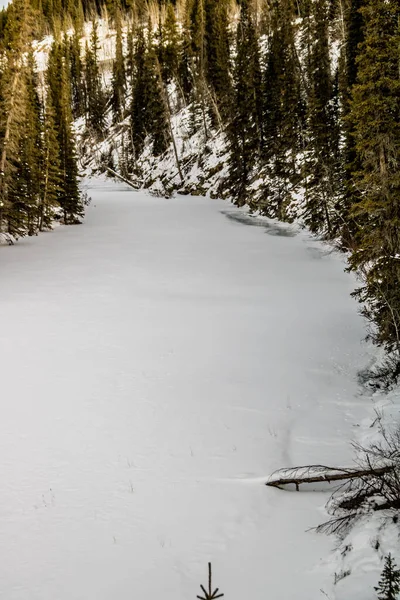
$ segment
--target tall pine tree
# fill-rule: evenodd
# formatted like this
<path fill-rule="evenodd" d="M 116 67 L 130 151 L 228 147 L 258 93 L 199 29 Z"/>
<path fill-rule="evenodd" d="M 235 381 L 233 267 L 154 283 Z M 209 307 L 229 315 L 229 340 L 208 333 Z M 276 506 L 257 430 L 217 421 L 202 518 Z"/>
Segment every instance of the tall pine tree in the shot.
<path fill-rule="evenodd" d="M 116 54 L 113 64 L 112 91 L 111 104 L 114 124 L 118 122 L 123 118 L 125 109 L 126 79 L 125 61 L 123 53 L 122 32 L 122 17 L 121 12 L 118 8 L 115 18 L 116 38 Z"/>
<path fill-rule="evenodd" d="M 275 4 L 271 17 L 272 28 L 263 79 L 263 123 L 262 156 L 267 168 L 264 170 L 266 181 L 264 188 L 265 204 L 257 206 L 270 216 L 285 218 L 285 207 L 290 198 L 290 189 L 298 179 L 296 164 L 296 158 L 302 146 L 302 133 L 304 126 L 304 118 L 305 104 L 301 93 L 300 74 L 295 45 L 295 31 L 293 22 L 294 8 L 292 0 L 282 0 L 279 4 Z"/>
<path fill-rule="evenodd" d="M 62 177 L 60 159 L 60 151 L 56 125 L 56 120 L 54 110 L 52 103 L 52 95 L 48 91 L 43 115 L 42 154 L 40 167 L 41 173 L 41 197 L 38 214 L 38 227 L 40 231 L 51 228 L 55 215 L 56 210 L 59 206 L 59 192 L 61 191 Z"/>
<path fill-rule="evenodd" d="M 73 33 L 69 40 L 70 75 L 72 88 L 72 105 L 73 115 L 75 119 L 85 115 L 85 90 L 83 76 L 83 65 L 81 55 L 80 32 L 77 28 Z"/>
<path fill-rule="evenodd" d="M 250 0 L 243 0 L 241 7 L 241 13 L 237 31 L 236 56 L 234 71 L 234 108 L 233 117 L 228 129 L 229 146 L 230 150 L 229 179 L 229 188 L 237 204 L 242 205 L 246 203 L 247 197 L 247 189 L 259 158 L 262 136 L 262 117 L 261 75 L 259 49 L 256 28 Z"/>
<path fill-rule="evenodd" d="M 205 27 L 206 69 L 207 79 L 216 100 L 217 108 L 220 112 L 224 120 L 228 119 L 231 106 L 232 87 L 230 69 L 230 40 L 228 14 L 228 4 L 227 0 L 206 0 L 205 9 L 205 14 L 206 18 Z"/>
<path fill-rule="evenodd" d="M 379 600 L 398 600 L 400 592 L 400 570 L 396 568 L 396 565 L 390 553 L 385 559 L 385 563 L 378 586 L 375 589 L 377 592 Z"/>
<path fill-rule="evenodd" d="M 101 77 L 98 60 L 99 40 L 98 33 L 98 25 L 95 19 L 92 24 L 92 30 L 90 40 L 90 44 L 86 43 L 85 56 L 85 85 L 87 122 L 89 126 L 96 135 L 100 138 L 104 133 L 105 116 L 106 104 L 106 99 L 103 91 Z"/>
<path fill-rule="evenodd" d="M 339 174 L 340 162 L 337 96 L 338 92 L 334 77 L 331 73 L 328 0 L 315 0 L 313 5 L 314 41 L 309 62 L 310 71 L 309 76 L 310 85 L 308 103 L 308 148 L 306 156 L 305 172 L 306 190 L 306 207 L 304 213 L 304 220 L 312 232 L 321 232 L 330 237 L 335 236 L 336 207 L 339 203 L 339 192 L 336 185 L 340 181 Z"/>
<path fill-rule="evenodd" d="M 373 334 L 374 341 L 400 353 L 400 203 L 400 80 L 399 76 L 400 18 L 400 6 L 397 0 L 368 0 L 362 11 L 365 24 L 365 37 L 357 60 L 358 74 L 351 103 L 351 119 L 354 126 L 355 147 L 360 168 L 354 175 L 355 184 L 360 191 L 360 197 L 353 209 L 353 215 L 360 225 L 356 238 L 356 248 L 351 258 L 351 268 L 363 272 L 366 284 L 358 291 L 359 300 L 366 303 L 364 313 L 376 328 Z"/>
<path fill-rule="evenodd" d="M 180 33 L 178 27 L 175 10 L 172 4 L 169 1 L 166 7 L 166 13 L 164 22 L 161 28 L 161 37 L 158 52 L 158 56 L 162 71 L 163 79 L 167 84 L 177 78 L 179 71 L 179 56 L 181 44 Z"/>
<path fill-rule="evenodd" d="M 32 97 L 29 81 L 33 74 L 29 71 L 33 68 L 31 59 L 25 60 L 29 55 L 34 27 L 34 16 L 28 0 L 15 0 L 9 8 L 4 37 L 4 48 L 2 60 L 0 103 L 0 233 L 6 231 L 12 235 L 20 236 L 30 231 L 31 211 L 33 207 L 32 188 L 29 184 L 30 174 L 28 163 L 32 165 L 33 157 L 27 155 L 30 142 L 27 138 L 29 126 L 35 127 L 30 104 Z M 20 187 L 22 195 L 20 199 L 17 192 Z"/>

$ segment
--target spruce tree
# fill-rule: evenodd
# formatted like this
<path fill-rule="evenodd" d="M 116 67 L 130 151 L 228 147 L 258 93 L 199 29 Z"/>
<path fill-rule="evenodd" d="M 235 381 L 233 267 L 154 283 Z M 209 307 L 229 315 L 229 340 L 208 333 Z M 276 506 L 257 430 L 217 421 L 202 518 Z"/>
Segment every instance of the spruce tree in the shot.
<path fill-rule="evenodd" d="M 259 50 L 256 28 L 249 0 L 243 0 L 241 7 L 241 13 L 237 31 L 237 49 L 234 73 L 234 101 L 235 105 L 233 118 L 228 129 L 229 146 L 230 150 L 229 177 L 229 187 L 237 205 L 244 205 L 247 199 L 247 188 L 256 165 L 260 153 L 262 124 L 261 114 L 262 110 L 261 97 L 261 76 Z"/>
<path fill-rule="evenodd" d="M 295 31 L 293 23 L 294 8 L 292 0 L 283 0 L 280 4 L 276 5 L 271 17 L 272 30 L 263 79 L 263 123 L 262 156 L 265 165 L 266 185 L 264 189 L 265 203 L 259 207 L 267 214 L 274 217 L 285 218 L 285 204 L 289 201 L 290 189 L 298 179 L 296 164 L 296 157 L 302 146 L 302 131 L 304 127 L 304 102 L 301 94 L 300 75 L 296 54 L 295 41 Z"/>
<path fill-rule="evenodd" d="M 193 51 L 191 37 L 191 23 L 190 0 L 188 0 L 185 5 L 185 9 L 182 28 L 182 39 L 180 48 L 178 80 L 179 86 L 183 94 L 185 100 L 188 102 L 192 100 L 192 96 L 194 84 L 194 64 Z"/>
<path fill-rule="evenodd" d="M 64 211 L 64 220 L 65 224 L 74 224 L 79 223 L 84 212 L 83 205 L 78 182 L 78 169 L 77 158 L 74 135 L 72 128 L 72 115 L 70 111 L 70 105 L 71 101 L 70 92 L 70 84 L 68 80 L 68 74 L 65 68 L 62 73 L 61 100 L 62 118 L 60 135 L 61 141 L 60 147 L 61 169 L 62 178 L 60 187 L 58 200 Z"/>
<path fill-rule="evenodd" d="M 313 40 L 310 59 L 310 71 L 309 75 L 310 87 L 308 102 L 308 147 L 306 157 L 306 168 L 305 172 L 307 193 L 304 220 L 312 232 L 321 232 L 332 238 L 335 233 L 335 206 L 339 201 L 339 193 L 336 187 L 340 165 L 339 138 L 337 106 L 337 87 L 331 71 L 330 57 L 328 5 L 327 0 L 316 0 L 313 6 L 314 25 Z"/>
<path fill-rule="evenodd" d="M 165 20 L 162 26 L 161 35 L 161 41 L 158 54 L 160 63 L 162 70 L 163 79 L 167 84 L 176 79 L 179 71 L 179 55 L 181 42 L 174 7 L 169 1 L 166 8 L 166 13 Z"/>
<path fill-rule="evenodd" d="M 170 141 L 169 118 L 168 111 L 170 110 L 169 103 L 167 99 L 168 91 L 163 83 L 162 78 L 161 69 L 155 52 L 153 49 L 148 56 L 150 75 L 152 81 L 152 85 L 150 89 L 150 93 L 148 109 L 150 113 L 149 120 L 151 124 L 150 129 L 150 133 L 152 141 L 152 151 L 154 156 L 159 156 L 167 150 Z"/>
<path fill-rule="evenodd" d="M 359 201 L 354 205 L 352 213 L 359 226 L 356 238 L 356 248 L 351 258 L 351 268 L 363 272 L 366 284 L 357 292 L 358 299 L 367 303 L 363 313 L 375 326 L 373 340 L 391 350 L 400 351 L 399 329 L 400 325 L 400 207 L 400 89 L 399 66 L 400 30 L 399 26 L 400 8 L 398 0 L 368 0 L 362 10 L 365 26 L 365 38 L 358 57 L 358 75 L 351 102 L 351 119 L 354 124 L 355 147 L 360 168 L 354 174 L 354 184 L 360 191 Z"/>
<path fill-rule="evenodd" d="M 355 169 L 353 163 L 356 158 L 356 154 L 354 145 L 353 126 L 350 119 L 348 118 L 353 87 L 357 83 L 358 65 L 358 56 L 364 35 L 363 19 L 361 10 L 366 0 L 350 0 L 350 5 L 347 12 L 346 27 L 345 55 L 344 76 L 342 80 L 342 112 L 345 137 L 345 151 L 346 173 L 351 178 L 351 171 Z"/>
<path fill-rule="evenodd" d="M 25 118 L 22 140 L 22 149 L 24 160 L 21 164 L 21 176 L 24 172 L 26 199 L 27 229 L 29 235 L 35 234 L 37 227 L 38 206 L 40 201 L 40 162 L 42 147 L 42 140 L 41 105 L 37 91 L 38 85 L 34 55 L 31 48 L 26 57 L 25 81 L 26 91 L 26 106 L 24 118 Z"/>
<path fill-rule="evenodd" d="M 75 119 L 84 115 L 85 111 L 85 94 L 83 76 L 83 67 L 81 55 L 80 36 L 80 32 L 77 28 L 73 33 L 69 41 L 70 79 L 71 77 L 72 95 L 72 105 L 73 115 Z"/>
<path fill-rule="evenodd" d="M 396 568 L 395 562 L 389 553 L 385 559 L 385 563 L 378 586 L 374 588 L 377 593 L 379 600 L 398 600 L 400 589 L 400 570 Z"/>
<path fill-rule="evenodd" d="M 190 10 L 190 36 L 192 47 L 192 55 L 199 75 L 204 74 L 206 57 L 205 48 L 205 27 L 206 23 L 205 0 L 190 0 L 189 4 Z"/>
<path fill-rule="evenodd" d="M 81 0 L 74 0 L 72 3 L 71 12 L 71 16 L 74 29 L 78 34 L 82 32 L 85 17 L 84 12 L 83 5 Z"/>
<path fill-rule="evenodd" d="M 125 61 L 123 53 L 122 36 L 122 20 L 121 11 L 117 10 L 115 18 L 116 36 L 116 53 L 113 65 L 112 88 L 111 104 L 114 123 L 118 123 L 123 117 L 125 108 L 126 80 Z"/>
<path fill-rule="evenodd" d="M 205 29 L 206 23 L 205 0 L 191 0 L 191 13 L 190 28 L 191 50 L 191 62 L 194 87 L 193 86 L 192 118 L 191 129 L 193 133 L 202 126 L 205 139 L 209 137 L 207 113 L 208 93 L 206 74 L 206 48 Z"/>
<path fill-rule="evenodd" d="M 350 5 L 347 12 L 346 27 L 346 83 L 347 91 L 349 92 L 357 81 L 358 67 L 358 61 L 357 61 L 359 50 L 364 38 L 363 19 L 361 10 L 366 0 L 350 0 Z"/>
<path fill-rule="evenodd" d="M 128 26 L 127 35 L 127 45 L 126 66 L 126 70 L 127 84 L 132 89 L 134 85 L 135 69 L 135 56 L 136 30 L 135 26 L 132 24 Z"/>
<path fill-rule="evenodd" d="M 37 211 L 39 203 L 40 183 L 40 150 L 41 138 L 40 107 L 36 89 L 36 80 L 34 70 L 32 52 L 27 56 L 27 63 L 24 69 L 19 92 L 23 100 L 24 114 L 20 124 L 20 134 L 17 149 L 14 156 L 12 177 L 8 188 L 8 200 L 9 206 L 8 213 L 9 233 L 15 236 L 21 236 L 25 234 L 33 235 L 37 228 Z"/>
<path fill-rule="evenodd" d="M 147 98 L 149 82 L 147 77 L 146 60 L 146 42 L 143 27 L 139 27 L 136 32 L 136 38 L 134 46 L 133 79 L 134 83 L 132 91 L 131 114 L 131 126 L 133 147 L 136 158 L 140 155 L 144 147 L 144 143 L 148 128 L 146 120 L 146 116 Z"/>
<path fill-rule="evenodd" d="M 206 70 L 207 79 L 212 91 L 215 95 L 218 108 L 224 119 L 229 118 L 229 114 L 232 90 L 230 68 L 230 40 L 228 16 L 228 4 L 227 0 L 206 0 L 205 7 L 205 15 L 206 19 L 205 26 Z"/>
<path fill-rule="evenodd" d="M 62 45 L 59 40 L 55 40 L 49 53 L 48 61 L 48 65 L 46 73 L 46 80 L 48 88 L 48 92 L 51 96 L 51 99 L 57 119 L 57 125 L 61 117 L 61 98 L 59 92 L 61 88 L 61 75 L 64 68 L 64 63 Z"/>
<path fill-rule="evenodd" d="M 56 122 L 52 101 L 52 97 L 49 92 L 47 95 L 43 118 L 43 133 L 41 167 L 41 195 L 38 218 L 38 227 L 40 231 L 51 228 L 54 218 L 56 209 L 59 205 L 59 193 L 61 192 L 62 178 L 60 159 L 60 149 L 57 135 Z"/>
<path fill-rule="evenodd" d="M 341 135 L 343 139 L 342 146 L 343 180 L 343 196 L 340 210 L 342 222 L 341 233 L 341 239 L 344 249 L 352 246 L 357 226 L 351 214 L 351 205 L 358 201 L 359 192 L 354 183 L 352 174 L 360 169 L 355 145 L 354 128 L 350 108 L 350 104 L 354 85 L 356 84 L 358 71 L 358 63 L 357 59 L 364 33 L 363 20 L 361 9 L 366 0 L 349 0 L 349 4 L 344 21 L 345 34 L 344 47 L 341 57 L 339 79 L 340 101 L 341 105 L 340 116 Z"/>
<path fill-rule="evenodd" d="M 98 28 L 97 21 L 93 20 L 92 29 L 90 40 L 90 44 L 86 43 L 85 56 L 85 84 L 86 106 L 87 124 L 96 135 L 100 137 L 104 134 L 106 99 L 102 87 L 101 76 L 99 68 L 98 59 L 99 42 L 98 35 Z"/>
<path fill-rule="evenodd" d="M 4 37 L 3 66 L 1 76 L 0 113 L 0 231 L 6 230 L 13 235 L 23 235 L 27 232 L 28 224 L 28 216 L 23 206 L 18 204 L 18 199 L 13 192 L 18 186 L 24 183 L 14 176 L 18 170 L 22 177 L 22 162 L 26 165 L 25 158 L 24 140 L 27 124 L 26 115 L 29 99 L 27 72 L 28 65 L 24 58 L 29 52 L 33 28 L 33 14 L 28 0 L 15 0 L 8 9 L 8 14 Z"/>

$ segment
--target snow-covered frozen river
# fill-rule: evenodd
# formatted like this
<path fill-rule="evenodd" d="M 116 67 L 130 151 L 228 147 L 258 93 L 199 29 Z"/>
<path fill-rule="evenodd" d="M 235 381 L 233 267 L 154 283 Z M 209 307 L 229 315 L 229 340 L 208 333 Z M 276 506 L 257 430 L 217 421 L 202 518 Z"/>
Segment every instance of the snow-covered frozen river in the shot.
<path fill-rule="evenodd" d="M 367 409 L 357 387 L 356 372 L 367 363 L 363 323 L 350 296 L 355 281 L 344 273 L 344 261 L 304 233 L 288 238 L 277 228 L 254 227 L 236 220 L 239 210 L 221 201 L 198 198 L 157 199 L 104 181 L 94 181 L 89 192 L 93 199 L 84 226 L 65 228 L 0 249 L 0 484 L 0 597 L 9 600 L 194 600 L 206 578 L 207 561 L 213 562 L 215 582 L 228 600 L 320 600 L 330 578 L 329 555 L 334 540 L 305 531 L 324 519 L 324 494 L 282 492 L 262 485 L 269 474 L 279 467 L 315 463 L 349 463 L 352 454 L 348 444 Z"/>

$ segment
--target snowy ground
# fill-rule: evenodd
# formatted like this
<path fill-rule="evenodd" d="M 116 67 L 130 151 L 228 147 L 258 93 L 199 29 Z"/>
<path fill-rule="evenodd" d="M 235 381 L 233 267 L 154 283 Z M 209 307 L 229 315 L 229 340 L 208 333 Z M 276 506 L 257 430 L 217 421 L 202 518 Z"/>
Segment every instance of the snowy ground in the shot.
<path fill-rule="evenodd" d="M 197 197 L 155 198 L 102 181 L 90 183 L 93 200 L 84 225 L 54 231 L 0 250 L 1 399 L 0 446 L 0 516 L 1 596 L 9 600 L 130 600 L 134 598 L 174 600 L 195 598 L 205 580 L 207 561 L 213 561 L 215 581 L 229 600 L 319 600 L 331 592 L 330 552 L 335 540 L 305 531 L 325 518 L 323 493 L 293 493 L 266 488 L 263 483 L 276 468 L 311 463 L 351 465 L 352 450 L 343 440 L 351 440 L 370 409 L 370 401 L 360 395 L 355 373 L 369 362 L 362 323 L 350 294 L 355 282 L 344 271 L 343 260 L 307 235 L 285 227 L 250 226 L 251 220 L 227 203 Z"/>

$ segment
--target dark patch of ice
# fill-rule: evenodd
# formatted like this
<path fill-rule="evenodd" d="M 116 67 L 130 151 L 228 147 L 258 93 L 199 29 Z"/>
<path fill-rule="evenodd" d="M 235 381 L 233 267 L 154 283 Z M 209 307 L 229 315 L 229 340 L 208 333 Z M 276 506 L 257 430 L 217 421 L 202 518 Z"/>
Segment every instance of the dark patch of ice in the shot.
<path fill-rule="evenodd" d="M 284 237 L 296 237 L 296 231 L 287 227 L 280 225 L 277 223 L 270 222 L 258 217 L 247 214 L 237 211 L 238 212 L 228 211 L 221 211 L 221 213 L 229 219 L 242 224 L 264 228 L 265 232 L 270 235 Z"/>

